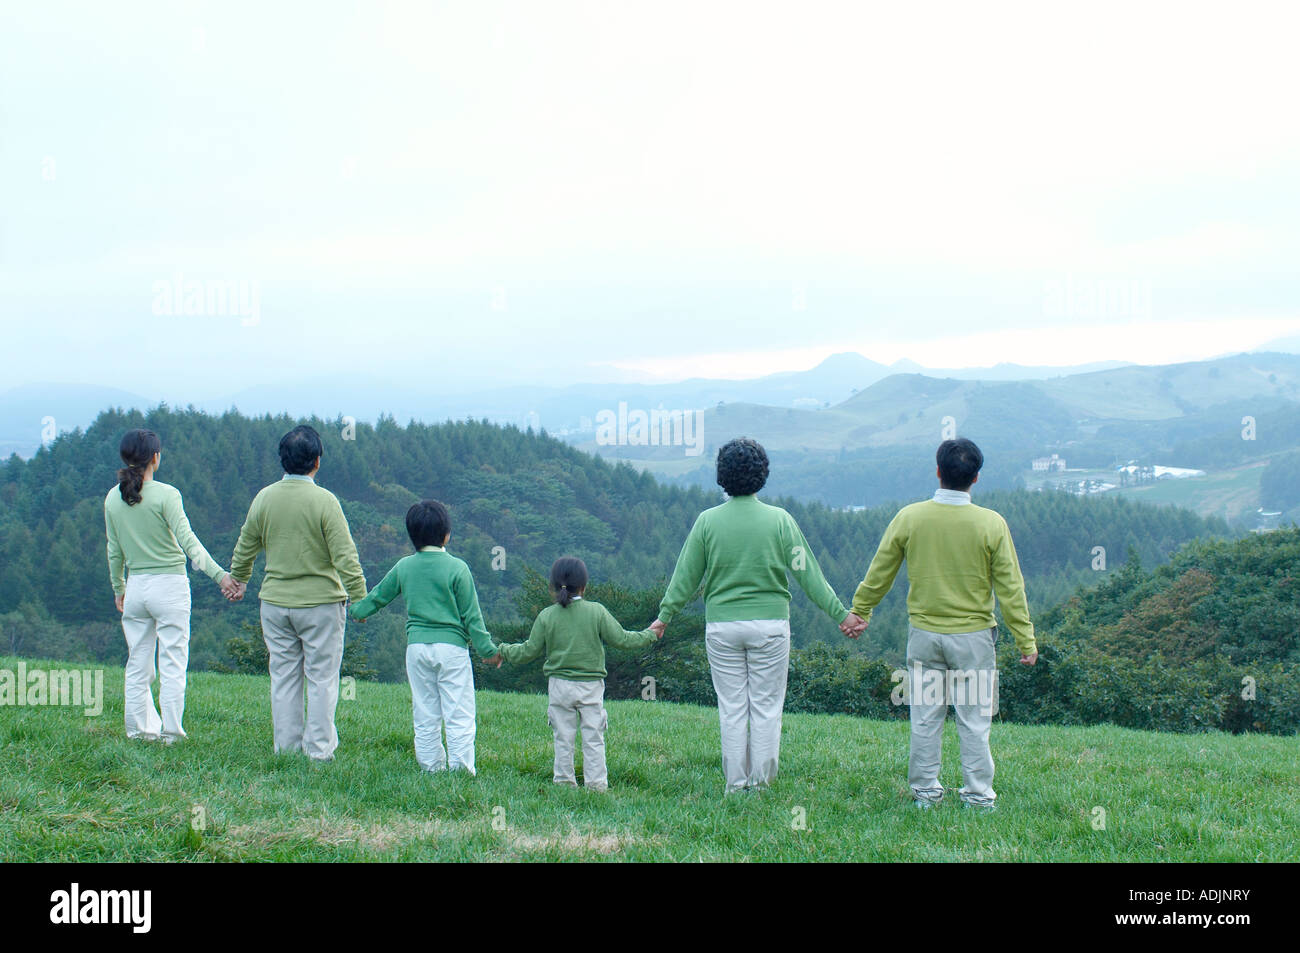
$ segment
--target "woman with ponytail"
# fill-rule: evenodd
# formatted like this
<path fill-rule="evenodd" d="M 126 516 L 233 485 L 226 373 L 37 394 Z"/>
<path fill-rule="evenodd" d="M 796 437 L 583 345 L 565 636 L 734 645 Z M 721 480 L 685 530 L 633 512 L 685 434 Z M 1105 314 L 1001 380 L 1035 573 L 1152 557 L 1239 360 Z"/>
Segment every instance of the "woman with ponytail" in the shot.
<path fill-rule="evenodd" d="M 118 485 L 109 491 L 104 503 L 110 577 L 128 648 L 125 676 L 125 724 L 128 737 L 171 742 L 187 737 L 182 727 L 187 668 L 191 598 L 185 563 L 187 555 L 195 567 L 220 585 L 228 599 L 239 595 L 239 585 L 211 558 L 189 526 L 178 489 L 153 479 L 160 462 L 161 442 L 154 432 L 137 428 L 124 435 L 119 450 L 124 466 L 118 473 Z M 151 688 L 156 672 L 159 676 L 159 712 L 154 705 Z"/>

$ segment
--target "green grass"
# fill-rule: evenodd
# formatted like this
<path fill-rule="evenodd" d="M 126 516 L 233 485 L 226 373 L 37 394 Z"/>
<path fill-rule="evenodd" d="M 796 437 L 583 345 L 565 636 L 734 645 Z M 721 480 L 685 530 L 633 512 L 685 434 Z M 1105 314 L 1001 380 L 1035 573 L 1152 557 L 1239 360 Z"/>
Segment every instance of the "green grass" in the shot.
<path fill-rule="evenodd" d="M 558 788 L 550 782 L 551 744 L 543 696 L 479 693 L 478 777 L 422 774 L 413 759 L 408 687 L 361 683 L 356 700 L 340 702 L 338 722 L 342 742 L 334 763 L 317 767 L 300 756 L 272 755 L 267 678 L 191 673 L 186 724 L 192 740 L 172 747 L 125 739 L 122 723 L 122 672 L 105 669 L 106 708 L 98 718 L 70 708 L 0 707 L 0 861 L 271 861 L 452 860 L 895 861 L 1243 861 L 1299 859 L 1300 787 L 1295 737 L 1151 734 L 1108 727 L 1068 728 L 995 725 L 993 738 L 1000 809 L 988 815 L 959 810 L 954 798 L 930 813 L 911 810 L 905 784 L 908 724 L 840 716 L 786 715 L 780 778 L 762 795 L 723 796 L 715 709 L 647 702 L 610 702 L 607 744 L 611 789 L 606 795 Z M 951 721 L 945 739 L 944 783 L 957 786 L 958 751 Z M 1105 830 L 1093 829 L 1094 807 L 1106 810 Z M 205 819 L 202 832 L 191 830 L 197 808 Z"/>

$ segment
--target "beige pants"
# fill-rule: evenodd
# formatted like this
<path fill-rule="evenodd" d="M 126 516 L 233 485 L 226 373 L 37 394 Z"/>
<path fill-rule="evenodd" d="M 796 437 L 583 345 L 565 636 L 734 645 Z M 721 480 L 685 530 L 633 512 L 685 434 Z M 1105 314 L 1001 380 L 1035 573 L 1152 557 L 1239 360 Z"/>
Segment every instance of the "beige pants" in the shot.
<path fill-rule="evenodd" d="M 908 781 L 915 799 L 938 803 L 945 792 L 939 779 L 942 753 L 942 733 L 948 705 L 953 704 L 958 728 L 963 786 L 959 789 L 960 800 L 989 805 L 997 798 L 992 786 L 994 767 L 989 742 L 992 718 L 996 711 L 996 628 L 958 634 L 939 634 L 909 626 L 907 653 L 911 738 Z"/>
<path fill-rule="evenodd" d="M 315 760 L 330 760 L 338 744 L 335 722 L 346 617 L 343 602 L 305 608 L 286 608 L 262 601 L 261 620 L 264 640 L 268 650 L 275 752 L 303 751 Z M 304 686 L 306 698 L 306 718 L 304 722 Z"/>
<path fill-rule="evenodd" d="M 605 680 L 581 681 L 553 677 L 549 679 L 548 720 L 554 732 L 554 755 L 553 778 L 555 783 L 576 786 L 574 762 L 576 732 L 581 726 L 582 735 L 584 785 L 590 789 L 605 790 L 608 785 L 605 751 L 605 733 L 607 726 L 607 715 L 603 703 Z"/>
<path fill-rule="evenodd" d="M 719 710 L 723 767 L 727 793 L 767 786 L 776 778 L 778 771 L 783 706 L 786 692 L 791 640 L 788 619 L 707 623 L 706 628 L 706 647 Z"/>
<path fill-rule="evenodd" d="M 125 726 L 128 737 L 171 741 L 186 737 L 183 727 L 190 629 L 191 594 L 188 577 L 184 574 L 152 574 L 130 573 L 127 579 L 121 620 L 128 650 L 124 689 Z M 159 711 L 155 708 L 151 688 L 156 672 L 159 678 Z"/>

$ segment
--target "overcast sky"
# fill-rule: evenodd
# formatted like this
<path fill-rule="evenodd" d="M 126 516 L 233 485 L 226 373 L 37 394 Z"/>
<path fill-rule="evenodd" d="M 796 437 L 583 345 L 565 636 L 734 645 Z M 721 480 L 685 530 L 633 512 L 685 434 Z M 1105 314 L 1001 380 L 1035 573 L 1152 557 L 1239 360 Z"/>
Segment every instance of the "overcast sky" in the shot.
<path fill-rule="evenodd" d="M 1096 4 L 961 5 L 665 2 L 261 3 L 5 3 L 0 37 L 0 301 L 5 347 L 0 387 L 42 380 L 102 383 L 145 394 L 210 399 L 268 380 L 379 374 L 463 387 L 615 378 L 738 377 L 809 366 L 834 351 L 941 366 L 1122 360 L 1161 363 L 1241 351 L 1300 330 L 1300 126 L 1294 118 L 1300 63 L 1285 6 Z M 186 287 L 210 291 L 222 281 L 243 292 L 243 314 L 184 313 Z"/>

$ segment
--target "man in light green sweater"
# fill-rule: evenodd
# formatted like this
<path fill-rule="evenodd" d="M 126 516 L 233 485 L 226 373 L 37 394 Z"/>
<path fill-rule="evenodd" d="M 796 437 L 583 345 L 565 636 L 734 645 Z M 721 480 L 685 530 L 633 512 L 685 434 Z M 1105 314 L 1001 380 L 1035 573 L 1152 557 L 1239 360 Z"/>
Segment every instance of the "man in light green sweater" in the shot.
<path fill-rule="evenodd" d="M 853 602 L 853 612 L 864 621 L 847 634 L 857 637 L 892 584 L 905 559 L 909 583 L 908 693 L 911 727 L 909 782 L 917 807 L 932 807 L 943 799 L 944 790 L 939 781 L 943 724 L 949 702 L 953 704 L 958 724 L 963 781 L 959 796 L 965 806 L 991 808 L 997 796 L 992 787 L 994 767 L 989 744 L 992 715 L 996 713 L 996 625 L 994 615 L 994 593 L 1026 666 L 1037 663 L 1037 650 L 1022 576 L 1009 529 L 1000 513 L 972 504 L 969 490 L 977 480 L 984 456 L 974 443 L 963 438 L 942 442 L 936 456 L 940 487 L 932 499 L 901 508 L 889 525 Z"/>
<path fill-rule="evenodd" d="M 473 672 L 468 646 L 471 642 L 482 657 L 495 659 L 498 650 L 486 628 L 469 565 L 446 550 L 451 530 L 450 513 L 441 501 L 427 500 L 411 505 L 406 515 L 406 527 L 416 552 L 399 560 L 368 596 L 351 606 L 351 617 L 362 622 L 401 595 L 407 611 L 406 669 L 411 688 L 416 759 L 424 771 L 462 770 L 475 775 L 476 702 Z"/>
<path fill-rule="evenodd" d="M 763 503 L 754 496 L 766 483 L 770 463 L 762 446 L 750 438 L 736 438 L 718 450 L 717 481 L 731 499 L 700 514 L 684 544 L 652 629 L 659 633 L 702 587 L 706 619 L 706 644 L 712 678 L 718 698 L 723 766 L 727 793 L 766 788 L 778 774 L 782 714 L 788 675 L 790 643 L 788 575 L 792 575 L 812 602 L 844 629 L 862 621 L 846 610 L 825 579 L 810 547 L 792 516 L 782 508 Z"/>
<path fill-rule="evenodd" d="M 337 497 L 314 482 L 323 449 L 318 432 L 303 425 L 284 435 L 278 448 L 285 474 L 282 480 L 261 490 L 254 499 L 236 545 L 230 573 L 242 587 L 250 578 L 257 554 L 266 552 L 266 567 L 260 592 L 262 632 L 268 650 L 275 752 L 302 751 L 316 761 L 330 761 L 338 744 L 335 715 L 338 699 L 347 599 L 364 599 L 367 589 L 354 542 Z M 304 723 L 304 682 L 306 694 L 306 719 Z"/>

